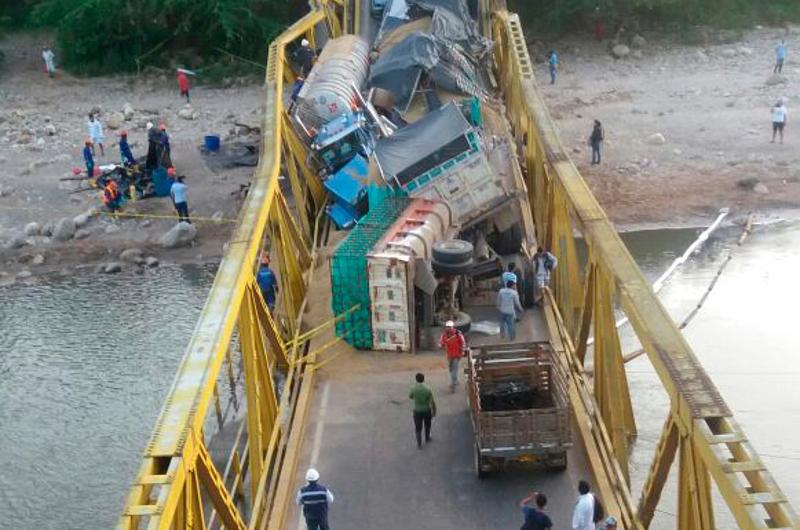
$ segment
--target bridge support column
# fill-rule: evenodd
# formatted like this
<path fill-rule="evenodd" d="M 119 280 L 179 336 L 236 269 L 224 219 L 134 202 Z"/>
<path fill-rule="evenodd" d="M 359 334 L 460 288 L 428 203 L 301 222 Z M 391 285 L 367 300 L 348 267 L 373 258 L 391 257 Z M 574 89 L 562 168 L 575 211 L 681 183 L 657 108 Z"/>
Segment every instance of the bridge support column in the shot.
<path fill-rule="evenodd" d="M 659 501 L 677 450 L 679 437 L 678 428 L 671 414 L 670 414 L 665 422 L 652 464 L 642 492 L 638 507 L 638 517 L 644 527 L 648 528 L 653 519 L 656 507 Z"/>
<path fill-rule="evenodd" d="M 681 433 L 679 451 L 678 517 L 677 526 L 679 530 L 690 528 L 694 530 L 715 530 L 712 501 L 711 500 L 711 486 L 709 472 L 693 445 L 691 435 L 687 433 Z"/>
<path fill-rule="evenodd" d="M 595 278 L 593 291 L 594 323 L 594 335 L 595 339 L 594 352 L 594 392 L 613 445 L 616 457 L 628 483 L 630 483 L 628 472 L 628 441 L 636 435 L 636 427 L 631 402 L 627 377 L 625 371 L 613 310 L 614 288 L 611 278 L 599 264 L 593 263 Z"/>

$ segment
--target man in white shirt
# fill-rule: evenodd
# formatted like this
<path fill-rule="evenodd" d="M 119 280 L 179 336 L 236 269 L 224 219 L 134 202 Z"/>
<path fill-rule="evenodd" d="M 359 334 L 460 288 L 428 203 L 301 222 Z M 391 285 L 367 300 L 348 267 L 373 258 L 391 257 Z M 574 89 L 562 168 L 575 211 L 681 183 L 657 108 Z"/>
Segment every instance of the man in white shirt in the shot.
<path fill-rule="evenodd" d="M 571 530 L 595 530 L 594 524 L 595 506 L 595 500 L 594 496 L 590 491 L 590 486 L 586 481 L 580 480 L 578 486 L 579 495 L 573 513 Z"/>
<path fill-rule="evenodd" d="M 45 46 L 42 53 L 42 57 L 45 63 L 45 68 L 48 75 L 52 78 L 55 72 L 55 68 L 54 61 L 55 55 L 49 46 Z"/>
<path fill-rule="evenodd" d="M 771 143 L 775 142 L 776 133 L 780 133 L 780 143 L 783 144 L 783 131 L 788 119 L 788 112 L 784 104 L 783 99 L 780 99 L 772 109 L 772 113 L 773 131 Z"/>

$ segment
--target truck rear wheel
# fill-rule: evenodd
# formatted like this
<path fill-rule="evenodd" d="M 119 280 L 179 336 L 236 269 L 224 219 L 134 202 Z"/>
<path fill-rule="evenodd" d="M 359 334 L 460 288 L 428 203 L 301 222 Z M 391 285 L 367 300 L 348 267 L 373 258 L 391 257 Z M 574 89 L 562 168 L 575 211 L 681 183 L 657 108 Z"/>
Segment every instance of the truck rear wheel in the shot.
<path fill-rule="evenodd" d="M 566 470 L 568 462 L 567 453 L 568 452 L 564 451 L 563 452 L 556 454 L 548 456 L 544 463 L 547 468 L 553 471 L 560 472 Z"/>
<path fill-rule="evenodd" d="M 486 464 L 485 459 L 480 453 L 479 446 L 478 448 L 477 442 L 474 446 L 474 470 L 476 475 L 478 479 L 483 479 L 487 477 L 487 472 L 485 469 Z"/>
<path fill-rule="evenodd" d="M 431 263 L 433 270 L 438 274 L 448 276 L 458 276 L 465 275 L 473 271 L 475 266 L 474 262 L 471 258 L 461 263 L 444 263 L 434 260 Z"/>
<path fill-rule="evenodd" d="M 433 261 L 444 265 L 451 264 L 461 264 L 472 260 L 474 251 L 474 247 L 470 242 L 458 239 L 452 239 L 434 242 L 432 249 L 432 255 Z"/>

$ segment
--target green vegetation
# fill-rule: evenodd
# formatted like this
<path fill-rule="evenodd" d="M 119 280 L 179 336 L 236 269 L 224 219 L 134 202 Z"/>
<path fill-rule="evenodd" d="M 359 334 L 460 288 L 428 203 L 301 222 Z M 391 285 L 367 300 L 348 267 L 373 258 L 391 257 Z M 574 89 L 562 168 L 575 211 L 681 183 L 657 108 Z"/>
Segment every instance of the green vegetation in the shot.
<path fill-rule="evenodd" d="M 292 3 L 285 0 L 28 0 L 14 2 L 13 12 L 7 10 L 5 14 L 25 25 L 55 28 L 59 62 L 72 71 L 83 75 L 136 70 L 147 65 L 166 66 L 171 62 L 183 63 L 191 69 L 221 58 L 230 63 L 230 57 L 219 50 L 227 50 L 236 55 L 260 63 L 264 63 L 268 43 L 291 21 Z"/>
<path fill-rule="evenodd" d="M 526 29 L 530 34 L 551 37 L 571 31 L 581 30 L 591 27 L 595 5 L 599 3 L 608 35 L 612 35 L 617 25 L 621 23 L 630 28 L 685 32 L 693 26 L 704 25 L 720 28 L 745 28 L 756 24 L 777 25 L 800 21 L 800 1 L 796 0 L 509 0 L 509 8 L 519 13 L 524 22 Z"/>

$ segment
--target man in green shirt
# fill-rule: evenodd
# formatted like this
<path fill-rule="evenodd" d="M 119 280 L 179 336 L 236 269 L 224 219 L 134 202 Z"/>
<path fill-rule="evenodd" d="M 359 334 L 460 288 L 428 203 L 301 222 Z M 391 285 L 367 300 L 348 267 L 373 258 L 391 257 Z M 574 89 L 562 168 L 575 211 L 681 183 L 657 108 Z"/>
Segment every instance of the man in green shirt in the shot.
<path fill-rule="evenodd" d="M 417 383 L 412 386 L 408 397 L 413 400 L 413 418 L 418 449 L 422 449 L 422 430 L 424 424 L 426 442 L 430 442 L 432 439 L 430 434 L 432 418 L 436 413 L 436 406 L 432 392 L 424 383 L 424 375 L 418 372 L 415 377 Z"/>

